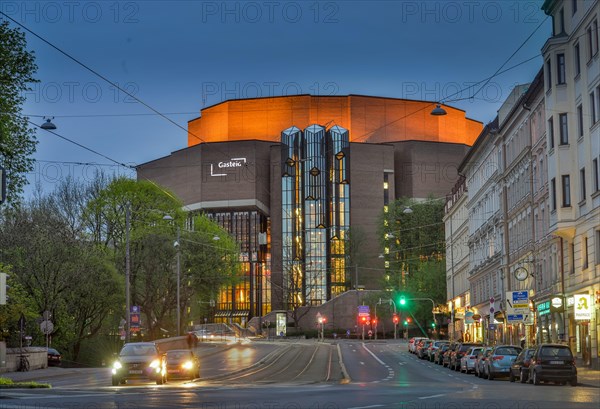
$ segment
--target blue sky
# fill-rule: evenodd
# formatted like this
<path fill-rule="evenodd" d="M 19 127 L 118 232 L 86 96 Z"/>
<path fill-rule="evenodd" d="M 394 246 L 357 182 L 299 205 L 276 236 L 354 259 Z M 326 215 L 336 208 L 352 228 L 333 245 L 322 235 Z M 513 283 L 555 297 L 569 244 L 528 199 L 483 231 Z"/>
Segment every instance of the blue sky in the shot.
<path fill-rule="evenodd" d="M 360 94 L 424 100 L 466 99 L 449 104 L 467 111 L 467 116 L 485 123 L 491 121 L 514 85 L 531 81 L 542 64 L 540 50 L 550 33 L 550 21 L 540 9 L 542 1 L 304 1 L 58 1 L 2 1 L 0 10 L 50 42 L 135 95 L 185 128 L 188 120 L 198 116 L 201 109 L 227 99 L 304 93 L 324 95 Z M 137 165 L 186 147 L 187 133 L 155 114 L 63 55 L 28 33 L 28 47 L 36 52 L 39 82 L 29 94 L 24 110 L 38 124 L 43 119 L 32 115 L 52 116 L 60 134 L 120 162 Z M 78 163 L 110 164 L 111 162 L 38 129 L 37 167 L 29 177 L 31 183 L 39 182 L 48 191 L 57 180 L 69 175 L 79 178 L 89 177 L 95 167 Z M 504 68 L 509 68 L 529 59 L 534 59 L 494 78 L 471 99 L 478 87 L 464 89 L 494 74 L 535 30 L 534 34 Z M 106 171 L 132 175 L 131 171 L 115 166 L 101 166 Z"/>

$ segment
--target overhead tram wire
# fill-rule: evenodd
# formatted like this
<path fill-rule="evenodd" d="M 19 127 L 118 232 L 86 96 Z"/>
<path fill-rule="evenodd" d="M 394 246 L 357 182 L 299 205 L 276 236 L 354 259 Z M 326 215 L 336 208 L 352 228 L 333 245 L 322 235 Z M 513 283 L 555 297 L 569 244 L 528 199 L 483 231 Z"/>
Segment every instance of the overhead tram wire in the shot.
<path fill-rule="evenodd" d="M 153 112 L 187 133 L 193 136 L 202 142 L 207 142 L 177 123 L 150 105 L 121 87 L 98 72 L 72 56 L 68 53 L 28 28 L 2 11 L 0 11 L 0 14 L 11 21 L 54 49 L 85 69 L 133 99 Z"/>

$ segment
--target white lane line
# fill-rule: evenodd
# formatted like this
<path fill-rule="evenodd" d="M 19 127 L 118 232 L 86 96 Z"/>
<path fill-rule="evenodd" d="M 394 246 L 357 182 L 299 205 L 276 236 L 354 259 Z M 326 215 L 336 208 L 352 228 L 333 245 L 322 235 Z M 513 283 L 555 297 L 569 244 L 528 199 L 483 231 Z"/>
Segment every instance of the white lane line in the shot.
<path fill-rule="evenodd" d="M 358 362 L 362 365 L 364 365 L 366 364 L 362 361 Z"/>
<path fill-rule="evenodd" d="M 437 395 L 433 395 L 422 397 L 417 398 L 419 399 L 428 399 L 440 397 L 444 396 L 446 394 L 435 394 Z"/>
<path fill-rule="evenodd" d="M 380 407 L 385 406 L 381 404 L 379 404 L 377 405 L 364 406 L 358 407 L 351 407 L 347 409 L 366 409 Z"/>

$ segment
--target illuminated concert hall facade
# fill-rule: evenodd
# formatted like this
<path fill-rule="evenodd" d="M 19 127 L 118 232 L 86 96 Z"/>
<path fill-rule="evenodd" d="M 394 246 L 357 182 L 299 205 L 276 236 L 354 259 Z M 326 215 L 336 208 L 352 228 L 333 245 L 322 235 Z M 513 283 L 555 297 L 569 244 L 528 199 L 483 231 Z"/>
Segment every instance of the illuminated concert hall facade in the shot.
<path fill-rule="evenodd" d="M 301 305 L 319 305 L 352 288 L 376 289 L 381 287 L 385 271 L 377 229 L 381 216 L 389 204 L 401 197 L 420 199 L 445 196 L 458 179 L 457 168 L 482 129 L 482 123 L 466 118 L 464 111 L 449 107 L 445 116 L 429 115 L 435 104 L 431 102 L 355 95 L 341 96 L 293 96 L 232 100 L 203 109 L 200 117 L 188 122 L 188 147 L 137 167 L 138 179 L 149 179 L 175 192 L 183 201 L 188 212 L 204 212 L 223 227 L 240 243 L 243 280 L 230 288 L 223 289 L 219 295 L 215 311 L 215 319 L 243 322 L 276 309 L 289 309 Z M 361 265 L 352 265 L 348 248 L 350 232 L 360 239 Z"/>

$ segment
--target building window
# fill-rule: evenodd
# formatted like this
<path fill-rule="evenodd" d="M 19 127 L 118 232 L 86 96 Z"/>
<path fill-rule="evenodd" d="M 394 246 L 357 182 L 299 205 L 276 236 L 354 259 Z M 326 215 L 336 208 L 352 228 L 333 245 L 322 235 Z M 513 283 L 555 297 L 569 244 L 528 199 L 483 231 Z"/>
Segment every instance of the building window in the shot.
<path fill-rule="evenodd" d="M 558 85 L 562 84 L 565 84 L 566 80 L 565 65 L 565 55 L 562 53 L 558 54 L 557 55 L 557 83 Z"/>
<path fill-rule="evenodd" d="M 559 115 L 560 131 L 560 145 L 566 145 L 569 143 L 568 138 L 568 127 L 567 114 L 563 113 Z"/>
<path fill-rule="evenodd" d="M 572 15 L 576 15 L 575 14 L 577 11 L 577 1 L 579 0 L 572 0 Z"/>
<path fill-rule="evenodd" d="M 581 168 L 583 169 L 580 169 L 580 201 L 582 202 L 586 200 L 586 189 L 585 172 L 585 168 Z"/>
<path fill-rule="evenodd" d="M 581 71 L 580 52 L 580 47 L 579 43 L 578 43 L 574 45 L 574 56 L 575 76 L 579 75 Z"/>
<path fill-rule="evenodd" d="M 597 20 L 594 20 L 590 26 L 586 30 L 587 35 L 588 55 L 588 60 L 591 60 L 594 55 L 598 52 L 598 36 L 597 38 L 598 33 Z"/>
<path fill-rule="evenodd" d="M 594 185 L 594 189 L 597 193 L 600 189 L 600 172 L 598 160 L 596 157 L 593 161 L 593 169 Z"/>
<path fill-rule="evenodd" d="M 556 192 L 556 182 L 555 178 L 552 178 L 551 181 L 551 187 L 550 185 L 551 193 L 551 202 L 553 212 L 557 207 Z"/>
<path fill-rule="evenodd" d="M 559 26 L 560 32 L 558 33 L 565 33 L 565 22 L 564 13 L 564 9 L 561 8 L 559 12 Z"/>
<path fill-rule="evenodd" d="M 546 64 L 546 76 L 547 90 L 550 90 L 552 87 L 551 61 L 547 59 Z"/>
<path fill-rule="evenodd" d="M 550 149 L 553 149 L 554 147 L 554 135 L 553 118 L 551 117 L 548 121 L 548 144 Z"/>
<path fill-rule="evenodd" d="M 588 238 L 584 236 L 582 244 L 583 248 L 582 247 L 583 257 L 583 269 L 587 269 L 589 265 L 589 259 L 588 242 Z"/>
<path fill-rule="evenodd" d="M 590 116 L 591 122 L 590 126 L 593 126 L 596 122 L 596 111 L 595 96 L 593 91 L 591 94 L 590 92 Z"/>
<path fill-rule="evenodd" d="M 596 122 L 600 117 L 596 111 L 596 109 L 600 109 L 600 87 L 599 85 L 596 89 L 595 93 L 596 99 L 594 106 L 595 117 L 594 115 L 594 118 Z"/>
<path fill-rule="evenodd" d="M 571 205 L 570 188 L 570 175 L 562 175 L 562 207 L 570 207 Z"/>
<path fill-rule="evenodd" d="M 584 125 L 583 120 L 583 110 L 582 105 L 579 105 L 577 108 L 578 128 L 578 135 L 579 137 L 583 137 L 584 132 L 583 129 Z"/>

